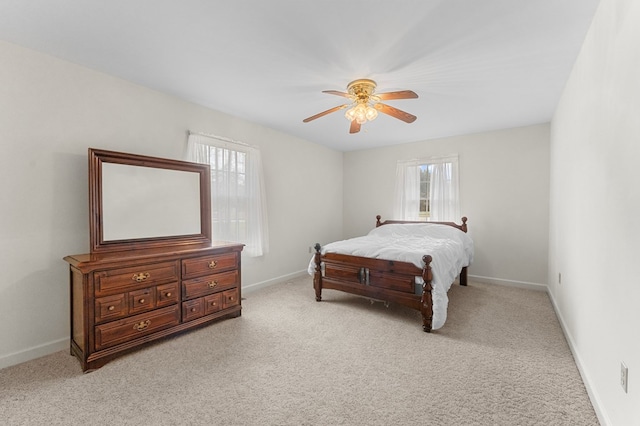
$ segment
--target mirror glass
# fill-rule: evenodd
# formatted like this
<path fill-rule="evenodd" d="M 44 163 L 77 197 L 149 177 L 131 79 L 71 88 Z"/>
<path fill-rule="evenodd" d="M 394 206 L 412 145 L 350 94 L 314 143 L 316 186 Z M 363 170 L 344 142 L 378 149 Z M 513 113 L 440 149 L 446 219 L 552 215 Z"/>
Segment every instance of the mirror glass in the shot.
<path fill-rule="evenodd" d="M 200 233 L 200 200 L 199 173 L 108 163 L 103 163 L 102 168 L 103 241 L 107 241 L 196 234 Z"/>

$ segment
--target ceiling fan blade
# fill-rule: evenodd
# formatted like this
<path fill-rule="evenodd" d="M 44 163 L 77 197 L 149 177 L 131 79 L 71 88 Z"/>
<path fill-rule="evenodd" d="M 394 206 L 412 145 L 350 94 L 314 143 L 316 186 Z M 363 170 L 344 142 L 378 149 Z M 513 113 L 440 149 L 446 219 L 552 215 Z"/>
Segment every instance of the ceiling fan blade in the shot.
<path fill-rule="evenodd" d="M 349 104 L 345 104 L 343 105 L 337 106 L 317 114 L 307 118 L 302 121 L 306 123 L 334 112 L 342 109 L 347 107 L 348 105 Z"/>
<path fill-rule="evenodd" d="M 351 134 L 359 132 L 361 128 L 361 126 L 356 120 L 352 120 L 351 123 L 349 133 Z"/>
<path fill-rule="evenodd" d="M 401 120 L 407 123 L 411 123 L 415 121 L 417 117 L 413 115 L 406 112 L 385 104 L 378 103 L 374 105 L 377 110 L 381 112 Z"/>
<path fill-rule="evenodd" d="M 353 99 L 353 96 L 348 93 L 338 91 L 334 90 L 324 90 L 326 91 L 322 91 L 322 93 L 332 94 L 334 95 L 346 97 L 352 99 Z"/>
<path fill-rule="evenodd" d="M 402 91 L 398 91 L 382 93 L 375 94 L 374 96 L 382 100 L 405 99 L 418 98 L 418 95 L 414 92 L 410 90 L 404 90 Z"/>

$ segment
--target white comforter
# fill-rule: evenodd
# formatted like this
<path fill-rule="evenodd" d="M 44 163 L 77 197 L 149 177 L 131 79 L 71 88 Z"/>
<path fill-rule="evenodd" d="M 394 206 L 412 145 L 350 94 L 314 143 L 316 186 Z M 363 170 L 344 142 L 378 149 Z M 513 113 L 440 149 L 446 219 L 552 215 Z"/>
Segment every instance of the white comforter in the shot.
<path fill-rule="evenodd" d="M 451 226 L 425 223 L 426 224 L 390 224 L 381 226 L 374 229 L 365 236 L 330 243 L 322 247 L 322 254 L 329 252 L 346 254 L 365 257 L 401 261 L 412 263 L 419 268 L 423 267 L 422 257 L 427 254 L 432 256 L 433 260 L 431 264 L 433 277 L 432 281 L 433 313 L 433 320 L 432 329 L 437 329 L 443 326 L 446 320 L 448 303 L 447 292 L 462 267 L 470 265 L 473 259 L 473 242 L 469 235 Z M 308 274 L 313 275 L 315 268 L 313 256 L 308 267 Z"/>

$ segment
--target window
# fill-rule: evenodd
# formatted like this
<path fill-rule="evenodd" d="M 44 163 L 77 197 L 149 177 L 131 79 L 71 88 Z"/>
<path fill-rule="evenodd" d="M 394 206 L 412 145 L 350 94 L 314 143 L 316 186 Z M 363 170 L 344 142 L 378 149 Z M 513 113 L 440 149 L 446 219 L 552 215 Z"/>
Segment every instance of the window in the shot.
<path fill-rule="evenodd" d="M 423 164 L 419 166 L 420 174 L 420 195 L 419 216 L 422 218 L 426 218 L 427 221 L 430 216 L 430 176 L 432 171 L 432 167 L 428 164 Z"/>
<path fill-rule="evenodd" d="M 394 218 L 402 220 L 459 221 L 458 170 L 458 159 L 456 154 L 451 156 L 404 161 L 399 161 L 397 166 L 395 203 L 394 208 Z"/>
<path fill-rule="evenodd" d="M 217 137 L 191 133 L 188 139 L 188 156 L 191 161 L 209 164 L 211 168 L 211 190 L 212 238 L 216 240 L 240 242 L 245 244 L 245 253 L 250 256 L 260 256 L 268 252 L 268 237 L 266 203 L 260 154 L 258 149 L 244 144 Z"/>

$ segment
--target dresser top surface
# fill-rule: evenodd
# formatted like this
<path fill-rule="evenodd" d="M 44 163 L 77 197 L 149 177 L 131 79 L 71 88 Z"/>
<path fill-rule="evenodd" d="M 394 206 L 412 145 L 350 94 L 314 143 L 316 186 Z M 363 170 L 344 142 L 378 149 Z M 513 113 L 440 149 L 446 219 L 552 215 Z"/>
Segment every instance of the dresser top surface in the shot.
<path fill-rule="evenodd" d="M 157 261 L 168 260 L 177 258 L 210 255 L 235 251 L 240 253 L 245 245 L 237 242 L 215 241 L 207 245 L 197 246 L 161 248 L 137 250 L 126 250 L 114 252 L 100 253 L 90 253 L 70 255 L 64 257 L 65 261 L 79 269 L 94 269 L 124 262 L 139 261 Z"/>

